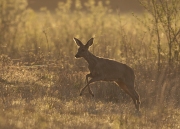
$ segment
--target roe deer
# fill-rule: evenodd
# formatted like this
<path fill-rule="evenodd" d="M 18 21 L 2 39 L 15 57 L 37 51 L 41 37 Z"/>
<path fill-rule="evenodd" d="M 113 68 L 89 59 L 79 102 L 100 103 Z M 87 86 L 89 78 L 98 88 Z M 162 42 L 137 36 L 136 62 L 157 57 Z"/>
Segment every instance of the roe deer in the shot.
<path fill-rule="evenodd" d="M 81 96 L 82 94 L 82 92 L 88 87 L 89 92 L 93 97 L 94 95 L 92 91 L 88 85 L 96 81 L 113 81 L 117 83 L 132 99 L 134 103 L 137 110 L 139 111 L 140 107 L 140 100 L 139 96 L 134 87 L 134 83 L 135 77 L 133 69 L 126 65 L 113 60 L 102 58 L 96 56 L 89 52 L 88 49 L 93 43 L 93 38 L 92 38 L 84 45 L 81 41 L 76 38 L 74 38 L 75 43 L 79 46 L 79 48 L 77 54 L 74 56 L 77 58 L 83 57 L 88 63 L 89 65 L 88 67 L 90 71 L 90 73 L 86 75 L 86 80 L 87 84 L 81 89 L 80 94 Z M 91 80 L 87 81 L 90 76 Z"/>

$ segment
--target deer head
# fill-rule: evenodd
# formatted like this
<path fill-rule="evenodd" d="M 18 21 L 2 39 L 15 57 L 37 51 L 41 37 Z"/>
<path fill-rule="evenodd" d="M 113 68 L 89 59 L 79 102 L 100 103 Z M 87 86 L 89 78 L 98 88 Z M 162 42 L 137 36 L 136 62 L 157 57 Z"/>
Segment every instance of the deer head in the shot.
<path fill-rule="evenodd" d="M 76 58 L 85 57 L 88 55 L 89 51 L 88 52 L 89 47 L 93 44 L 93 39 L 95 38 L 91 38 L 86 44 L 85 46 L 81 41 L 76 38 L 74 38 L 75 43 L 79 46 L 77 54 L 75 56 Z"/>

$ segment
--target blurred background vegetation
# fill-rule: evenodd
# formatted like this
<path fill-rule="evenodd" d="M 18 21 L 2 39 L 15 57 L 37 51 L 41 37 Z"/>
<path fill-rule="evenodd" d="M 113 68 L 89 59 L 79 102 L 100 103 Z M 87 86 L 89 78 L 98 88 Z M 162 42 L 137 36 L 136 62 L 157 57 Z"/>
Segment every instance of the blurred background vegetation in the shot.
<path fill-rule="evenodd" d="M 109 1 L 109 3 L 108 7 L 109 7 L 115 11 L 120 10 L 123 12 L 132 12 L 130 11 L 137 12 L 141 12 L 143 11 L 143 7 L 137 2 L 139 1 L 129 0 L 112 0 L 114 1 Z M 58 7 L 58 2 L 66 2 L 66 0 L 50 0 L 52 1 L 44 0 L 28 0 L 28 7 L 32 8 L 32 9 L 37 11 L 42 7 L 47 7 L 47 9 L 52 11 L 56 8 Z M 107 1 L 108 0 L 94 0 L 94 2 L 97 6 L 97 3 L 101 1 L 104 5 Z M 80 0 L 79 0 L 83 7 L 83 9 L 86 9 L 85 4 L 88 1 Z M 75 5 L 76 1 L 74 1 L 76 0 L 72 1 L 72 5 L 71 8 L 72 10 L 76 8 Z"/>
<path fill-rule="evenodd" d="M 127 3 L 125 2 L 98 1 L 90 0 L 83 2 L 79 0 L 72 0 L 62 1 L 47 7 L 38 6 L 37 1 L 15 0 L 0 0 L 0 85 L 1 100 L 0 106 L 3 110 L 0 114 L 0 127 L 5 128 L 32 128 L 47 128 L 49 127 L 58 128 L 59 126 L 67 128 L 84 128 L 85 126 L 89 128 L 97 128 L 101 125 L 105 125 L 104 128 L 108 128 L 112 126 L 116 126 L 124 128 L 131 127 L 138 127 L 142 128 L 146 127 L 157 128 L 163 127 L 178 128 L 179 120 L 177 117 L 179 113 L 178 107 L 180 106 L 179 95 L 180 73 L 179 54 L 180 48 L 179 35 L 180 31 L 179 0 L 165 1 L 149 0 L 151 1 L 142 0 Z M 143 117 L 139 118 L 130 115 L 130 111 L 134 108 L 130 98 L 121 91 L 119 87 L 112 83 L 99 82 L 92 84 L 92 88 L 95 94 L 95 99 L 91 99 L 87 92 L 81 99 L 79 96 L 79 89 L 84 86 L 85 76 L 88 73 L 87 64 L 83 59 L 76 60 L 74 57 L 77 51 L 77 47 L 73 40 L 73 36 L 85 42 L 92 37 L 96 37 L 94 43 L 90 50 L 94 55 L 114 59 L 120 62 L 125 63 L 134 69 L 136 76 L 136 88 L 141 97 Z M 91 115 L 84 115 L 84 111 L 88 114 L 95 114 L 97 119 L 92 119 Z M 50 5 L 48 1 L 44 1 L 41 6 Z M 22 116 L 30 121 L 23 121 Z M 103 110 L 108 113 L 103 116 Z M 87 118 L 90 122 L 81 120 Z M 78 121 L 73 121 L 75 116 Z M 91 122 L 96 122 L 93 127 Z M 68 119 L 65 115 L 70 115 Z M 51 121 L 48 116 L 51 115 Z M 34 117 L 36 121 L 32 121 Z"/>

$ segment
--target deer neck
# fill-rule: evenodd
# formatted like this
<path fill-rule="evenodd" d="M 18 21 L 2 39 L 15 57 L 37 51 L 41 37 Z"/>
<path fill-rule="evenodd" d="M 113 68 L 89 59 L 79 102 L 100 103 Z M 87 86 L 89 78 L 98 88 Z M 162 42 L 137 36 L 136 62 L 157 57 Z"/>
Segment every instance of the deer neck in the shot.
<path fill-rule="evenodd" d="M 83 58 L 88 62 L 89 66 L 94 66 L 98 63 L 97 62 L 98 57 L 97 57 L 90 52 L 89 52 L 86 54 L 88 55 Z"/>

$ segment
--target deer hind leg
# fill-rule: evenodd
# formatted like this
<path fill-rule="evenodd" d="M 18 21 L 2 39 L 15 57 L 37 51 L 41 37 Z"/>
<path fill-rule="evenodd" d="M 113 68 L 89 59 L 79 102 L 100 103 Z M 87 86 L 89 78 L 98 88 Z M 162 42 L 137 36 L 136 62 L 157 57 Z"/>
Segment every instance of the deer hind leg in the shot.
<path fill-rule="evenodd" d="M 117 84 L 129 95 L 132 99 L 134 103 L 137 110 L 139 111 L 139 107 L 137 103 L 137 98 L 134 92 L 127 87 L 122 81 L 116 81 Z"/>
<path fill-rule="evenodd" d="M 139 95 L 134 88 L 129 90 L 132 92 L 133 92 L 136 98 L 136 105 L 135 105 L 137 110 L 139 111 L 141 102 L 140 103 L 140 99 Z"/>
<path fill-rule="evenodd" d="M 141 102 L 140 101 L 140 97 L 138 93 L 137 92 L 134 87 L 134 83 L 130 83 L 126 85 L 128 86 L 127 87 L 129 90 L 130 91 L 135 95 L 136 99 L 136 107 L 139 112 Z"/>
<path fill-rule="evenodd" d="M 133 91 L 135 95 L 137 100 L 137 104 L 141 104 L 140 97 L 136 90 L 133 88 Z"/>

